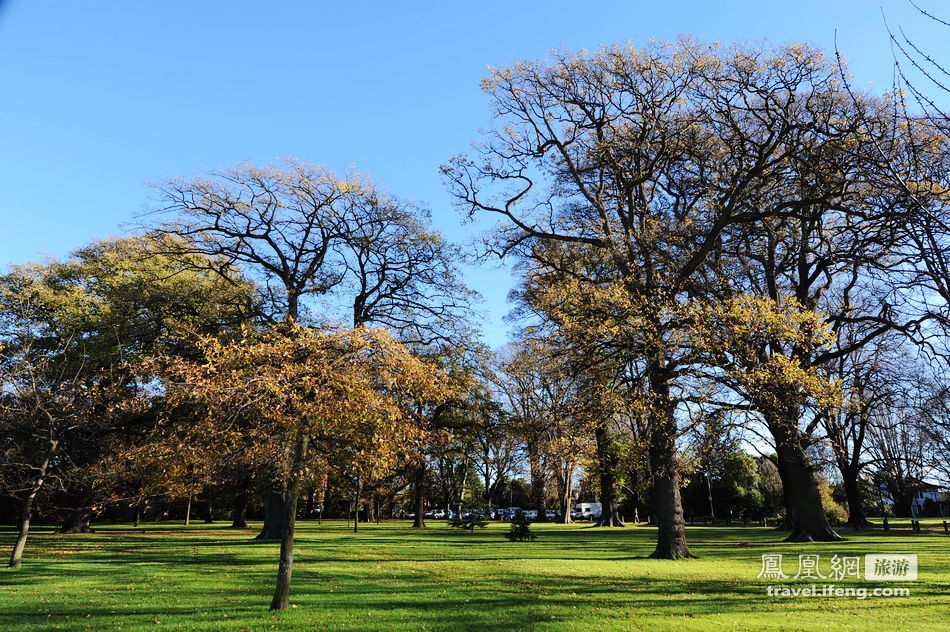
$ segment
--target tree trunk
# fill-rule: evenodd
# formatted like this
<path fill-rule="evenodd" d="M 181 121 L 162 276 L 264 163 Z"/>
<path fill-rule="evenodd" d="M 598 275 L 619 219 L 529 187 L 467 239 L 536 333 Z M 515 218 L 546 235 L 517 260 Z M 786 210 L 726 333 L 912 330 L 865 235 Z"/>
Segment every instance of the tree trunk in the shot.
<path fill-rule="evenodd" d="M 843 484 L 848 506 L 849 516 L 847 524 L 854 529 L 866 528 L 870 527 L 870 523 L 865 515 L 862 502 L 858 473 L 850 468 L 842 468 L 841 471 L 843 479 Z"/>
<path fill-rule="evenodd" d="M 917 492 L 912 485 L 908 485 L 903 475 L 899 478 L 894 478 L 886 483 L 887 489 L 893 504 L 893 512 L 896 517 L 912 517 L 912 502 Z"/>
<path fill-rule="evenodd" d="M 358 533 L 360 503 L 361 489 L 361 480 L 358 475 L 356 478 L 356 486 L 354 492 L 354 498 L 353 502 L 354 514 L 353 532 Z"/>
<path fill-rule="evenodd" d="M 20 519 L 18 533 L 8 564 L 9 568 L 19 568 L 21 565 L 22 558 L 29 531 L 33 502 L 35 495 L 31 494 L 24 502 Z"/>
<path fill-rule="evenodd" d="M 787 518 L 792 530 L 785 542 L 839 541 L 844 539 L 833 530 L 828 522 L 822 505 L 820 492 L 813 468 L 803 446 L 797 423 L 799 407 L 793 402 L 788 405 L 787 410 L 766 415 L 766 420 L 776 444 L 778 472 L 783 485 L 783 496 L 788 513 Z"/>
<path fill-rule="evenodd" d="M 235 495 L 233 500 L 231 517 L 232 521 L 231 528 L 247 528 L 247 512 L 250 499 L 250 494 L 246 491 L 242 491 Z"/>
<path fill-rule="evenodd" d="M 275 592 L 270 606 L 270 610 L 286 610 L 289 605 L 289 599 L 293 561 L 293 552 L 297 503 L 301 478 L 308 447 L 308 437 L 301 433 L 296 442 L 294 458 L 289 478 L 286 485 L 286 493 L 282 503 L 283 508 L 280 556 Z"/>
<path fill-rule="evenodd" d="M 371 495 L 370 494 L 366 506 L 366 510 L 365 523 L 376 522 L 375 510 L 376 510 L 375 496 Z"/>
<path fill-rule="evenodd" d="M 600 500 L 602 508 L 601 518 L 593 526 L 604 527 L 624 526 L 619 516 L 616 489 L 616 470 L 619 465 L 611 448 L 609 432 L 604 424 L 599 424 L 595 430 L 595 435 L 600 486 Z"/>
<path fill-rule="evenodd" d="M 570 507 L 572 492 L 570 485 L 566 485 L 563 489 L 560 495 L 559 504 L 561 514 L 560 521 L 563 524 L 570 524 L 573 522 L 571 516 L 571 505 Z"/>
<path fill-rule="evenodd" d="M 18 533 L 9 561 L 8 566 L 12 568 L 17 568 L 21 566 L 22 558 L 28 536 L 33 506 L 36 497 L 44 485 L 50 461 L 57 450 L 58 442 L 51 439 L 45 456 L 37 470 L 37 476 L 24 500 L 20 518 Z"/>
<path fill-rule="evenodd" d="M 264 495 L 264 509 L 265 517 L 261 532 L 256 536 L 255 540 L 277 540 L 282 538 L 285 531 L 284 521 L 286 514 L 286 509 L 284 506 L 284 496 L 275 486 L 267 490 Z"/>
<path fill-rule="evenodd" d="M 776 447 L 779 463 L 779 472 L 783 485 L 783 495 L 787 498 L 786 503 L 789 513 L 788 518 L 792 531 L 785 541 L 790 542 L 839 541 L 844 539 L 834 531 L 829 524 L 822 505 L 819 487 L 812 468 L 804 451 L 797 447 L 785 445 Z"/>
<path fill-rule="evenodd" d="M 670 466 L 670 459 L 658 454 L 657 460 L 665 470 L 654 474 L 654 491 L 656 520 L 658 528 L 656 549 L 650 557 L 658 559 L 678 559 L 695 557 L 689 550 L 686 539 L 685 528 L 680 495 L 680 481 L 674 465 Z"/>
<path fill-rule="evenodd" d="M 80 509 L 78 510 L 71 510 L 67 512 L 60 529 L 60 533 L 68 534 L 79 533 L 87 533 L 91 531 L 90 523 L 91 517 L 91 512 L 87 509 Z"/>
<path fill-rule="evenodd" d="M 190 518 L 192 503 L 192 497 L 190 494 L 187 501 L 186 509 L 186 513 L 184 523 L 185 526 L 189 526 L 190 522 Z"/>
<path fill-rule="evenodd" d="M 571 524 L 572 520 L 570 515 L 571 511 L 572 487 L 573 483 L 574 467 L 569 461 L 564 460 L 559 463 L 555 478 L 557 486 L 559 507 L 561 515 L 559 522 L 563 524 Z"/>
<path fill-rule="evenodd" d="M 464 498 L 465 489 L 468 476 L 468 465 L 466 461 L 462 466 L 463 467 L 457 500 L 458 501 L 457 508 L 457 515 L 460 520 L 463 512 Z"/>
<path fill-rule="evenodd" d="M 421 463 L 416 470 L 413 486 L 413 506 L 415 514 L 413 528 L 425 528 L 424 514 L 425 502 L 425 476 L 426 472 L 425 463 Z"/>
<path fill-rule="evenodd" d="M 537 511 L 537 517 L 536 521 L 541 522 L 547 521 L 546 512 L 546 493 L 547 481 L 546 473 L 536 447 L 531 446 L 529 456 L 532 491 L 532 499 Z"/>
<path fill-rule="evenodd" d="M 325 501 L 327 492 L 327 479 L 325 473 L 321 480 L 323 481 L 319 493 L 319 497 L 317 505 L 318 511 L 318 524 L 322 524 L 322 516 L 325 505 Z"/>
<path fill-rule="evenodd" d="M 316 491 L 314 487 L 310 487 L 308 490 L 307 497 L 304 514 L 304 519 L 309 519 L 313 512 L 315 507 L 315 497 Z"/>
<path fill-rule="evenodd" d="M 203 519 L 204 523 L 209 524 L 214 523 L 213 506 L 213 498 L 208 497 L 205 504 L 204 509 L 204 517 Z"/>
<path fill-rule="evenodd" d="M 674 405 L 670 398 L 668 376 L 655 362 L 648 367 L 651 391 L 656 403 L 649 455 L 653 485 L 654 511 L 658 528 L 656 550 L 651 554 L 651 558 L 672 560 L 696 557 L 688 549 L 680 491 L 680 481 L 676 456 L 677 423 L 674 414 Z"/>
<path fill-rule="evenodd" d="M 135 510 L 135 514 L 133 526 L 135 528 L 139 527 L 141 523 L 142 511 L 141 504 L 137 504 Z"/>
<path fill-rule="evenodd" d="M 284 507 L 286 495 L 286 481 L 275 480 L 276 474 L 267 478 L 267 486 L 264 496 L 264 521 L 261 531 L 255 539 L 260 540 L 275 540 L 282 539 L 285 530 L 284 519 L 286 512 Z M 297 296 L 294 290 L 288 287 L 288 315 L 291 323 L 297 320 Z M 293 447 L 289 444 L 284 446 L 283 452 L 280 457 L 280 463 L 285 466 L 289 466 L 293 457 Z"/>

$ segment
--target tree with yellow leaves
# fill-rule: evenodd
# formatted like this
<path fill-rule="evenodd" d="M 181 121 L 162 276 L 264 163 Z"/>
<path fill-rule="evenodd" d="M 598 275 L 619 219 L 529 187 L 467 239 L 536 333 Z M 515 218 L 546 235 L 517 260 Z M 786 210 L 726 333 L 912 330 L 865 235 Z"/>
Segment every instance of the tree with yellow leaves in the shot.
<path fill-rule="evenodd" d="M 701 44 L 685 39 L 673 44 L 608 47 L 594 52 L 558 53 L 541 62 L 523 61 L 506 68 L 493 68 L 483 83 L 498 123 L 477 147 L 475 157 L 457 156 L 442 171 L 460 206 L 469 214 L 485 214 L 502 220 L 487 242 L 489 252 L 518 258 L 530 284 L 546 285 L 536 310 L 553 325 L 576 334 L 582 356 L 619 358 L 615 365 L 642 377 L 645 410 L 653 428 L 650 451 L 656 513 L 659 525 L 656 558 L 689 558 L 679 495 L 677 437 L 683 412 L 682 381 L 691 370 L 690 350 L 682 344 L 685 324 L 680 310 L 688 301 L 719 296 L 724 279 L 741 273 L 722 246 L 732 230 L 778 218 L 804 216 L 814 205 L 836 205 L 843 193 L 835 162 L 803 180 L 801 156 L 834 155 L 825 149 L 860 144 L 864 131 L 841 84 L 838 69 L 817 51 L 801 44 L 769 50 Z M 598 321 L 609 313 L 611 325 Z"/>
<path fill-rule="evenodd" d="M 802 411 L 809 407 L 817 412 L 812 423 L 817 426 L 822 417 L 841 406 L 841 384 L 804 360 L 813 352 L 829 347 L 835 340 L 835 335 L 822 315 L 804 308 L 794 298 L 784 298 L 779 301 L 747 295 L 740 295 L 718 303 L 696 303 L 691 306 L 690 344 L 710 357 L 709 364 L 722 372 L 720 379 L 761 415 L 775 441 L 776 463 L 782 481 L 788 519 L 792 530 L 788 541 L 832 540 L 840 539 L 829 524 L 822 505 L 821 482 L 808 454 L 811 430 L 801 428 L 799 422 Z"/>
<path fill-rule="evenodd" d="M 204 362 L 173 361 L 160 368 L 171 409 L 200 405 L 205 439 L 211 445 L 240 445 L 244 449 L 270 450 L 277 445 L 284 511 L 277 583 L 271 609 L 287 609 L 289 599 L 297 502 L 310 453 L 315 453 L 341 471 L 356 475 L 388 469 L 412 455 L 422 439 L 424 425 L 405 401 L 437 403 L 450 397 L 449 383 L 441 372 L 416 357 L 384 331 L 368 328 L 323 332 L 290 324 L 232 343 L 206 340 Z"/>

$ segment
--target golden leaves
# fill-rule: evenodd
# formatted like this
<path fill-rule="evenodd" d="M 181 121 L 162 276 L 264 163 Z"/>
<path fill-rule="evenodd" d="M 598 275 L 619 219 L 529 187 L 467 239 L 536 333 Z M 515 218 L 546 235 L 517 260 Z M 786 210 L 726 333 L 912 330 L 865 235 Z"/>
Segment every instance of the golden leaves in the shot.
<path fill-rule="evenodd" d="M 836 407 L 840 399 L 840 384 L 823 376 L 818 370 L 804 361 L 810 354 L 834 342 L 836 337 L 822 314 L 805 308 L 793 298 L 785 297 L 777 301 L 767 298 L 744 294 L 716 303 L 695 302 L 691 307 L 690 343 L 709 354 L 715 364 L 729 375 L 760 410 L 779 410 L 809 398 L 823 407 Z"/>
<path fill-rule="evenodd" d="M 165 371 L 172 405 L 194 402 L 204 407 L 205 434 L 226 436 L 228 427 L 242 428 L 246 437 L 257 437 L 246 449 L 272 450 L 272 444 L 287 445 L 302 432 L 310 436 L 316 450 L 330 463 L 338 468 L 374 471 L 391 467 L 404 454 L 413 451 L 427 431 L 425 420 L 417 411 L 452 396 L 454 390 L 440 370 L 416 356 L 384 330 L 365 328 L 323 331 L 292 325 L 246 338 L 237 344 L 208 339 L 202 345 L 208 361 L 201 363 L 173 361 Z"/>

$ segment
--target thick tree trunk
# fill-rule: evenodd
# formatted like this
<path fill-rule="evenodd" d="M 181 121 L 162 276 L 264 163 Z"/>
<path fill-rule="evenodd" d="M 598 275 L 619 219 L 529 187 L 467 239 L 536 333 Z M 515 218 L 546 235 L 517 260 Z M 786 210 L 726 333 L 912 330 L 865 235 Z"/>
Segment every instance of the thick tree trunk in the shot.
<path fill-rule="evenodd" d="M 283 510 L 280 555 L 275 593 L 270 606 L 270 610 L 284 610 L 288 608 L 293 564 L 293 553 L 297 504 L 301 477 L 308 447 L 308 438 L 304 433 L 296 441 L 294 458 L 282 505 Z"/>
<path fill-rule="evenodd" d="M 847 523 L 850 527 L 857 529 L 870 527 L 870 523 L 865 515 L 862 502 L 858 473 L 850 468 L 841 468 L 844 489 L 846 496 L 848 506 L 849 516 Z"/>
<path fill-rule="evenodd" d="M 90 520 L 91 522 L 91 512 L 87 509 L 80 509 L 78 510 L 71 510 L 67 512 L 60 529 L 60 533 L 68 534 L 81 533 L 87 533 L 91 531 Z"/>
<path fill-rule="evenodd" d="M 246 491 L 242 491 L 235 495 L 233 500 L 231 517 L 232 521 L 231 528 L 247 528 L 247 512 L 250 500 L 250 494 Z"/>
<path fill-rule="evenodd" d="M 911 485 L 906 484 L 906 480 L 902 478 L 887 483 L 887 488 L 893 504 L 893 512 L 895 516 L 902 517 L 912 517 L 912 503 L 913 499 L 916 494 L 916 489 Z"/>
<path fill-rule="evenodd" d="M 209 497 L 206 500 L 204 508 L 204 523 L 209 524 L 214 523 L 213 499 Z"/>
<path fill-rule="evenodd" d="M 655 400 L 654 423 L 649 454 L 653 486 L 654 511 L 658 527 L 656 548 L 650 557 L 671 560 L 696 557 L 688 549 L 680 491 L 680 481 L 676 456 L 677 423 L 674 414 L 674 405 L 670 398 L 668 376 L 657 364 L 651 363 L 649 370 L 650 388 Z"/>
<path fill-rule="evenodd" d="M 680 482 L 674 466 L 672 473 L 659 473 L 654 476 L 654 486 L 655 508 L 658 530 L 656 550 L 650 556 L 659 559 L 678 559 L 695 557 L 689 550 L 686 539 L 685 526 L 680 495 Z M 669 459 L 662 458 L 661 460 L 668 463 Z"/>
<path fill-rule="evenodd" d="M 780 414 L 767 414 L 766 419 L 776 444 L 777 464 L 779 473 L 783 486 L 783 496 L 788 513 L 787 518 L 793 531 L 785 540 L 789 542 L 838 541 L 844 539 L 833 530 L 829 524 L 822 505 L 820 492 L 814 470 L 802 444 L 797 422 L 799 407 L 793 402 Z"/>
<path fill-rule="evenodd" d="M 598 469 L 600 481 L 600 500 L 602 508 L 601 518 L 593 526 L 604 527 L 624 526 L 619 514 L 616 486 L 616 473 L 618 465 L 610 444 L 611 440 L 607 428 L 603 425 L 599 425 L 595 430 L 597 453 Z"/>
<path fill-rule="evenodd" d="M 285 531 L 285 526 L 284 521 L 286 514 L 286 509 L 284 506 L 284 495 L 273 486 L 264 493 L 264 522 L 261 532 L 256 536 L 255 540 L 277 540 L 282 538 Z"/>
<path fill-rule="evenodd" d="M 422 463 L 416 470 L 413 486 L 413 508 L 415 514 L 413 528 L 425 528 L 424 514 L 425 506 L 425 476 L 426 472 L 425 463 Z"/>
<path fill-rule="evenodd" d="M 276 480 L 272 477 L 268 477 L 266 490 L 264 494 L 264 520 L 261 531 L 254 539 L 259 540 L 274 540 L 281 539 L 285 530 L 284 517 L 286 513 L 285 503 L 286 493 L 286 481 L 281 482 Z M 294 291 L 288 287 L 288 304 L 289 310 L 288 314 L 291 322 L 296 321 L 297 317 L 297 297 Z M 291 463 L 293 456 L 293 447 L 285 444 L 281 458 L 281 464 L 287 466 Z"/>

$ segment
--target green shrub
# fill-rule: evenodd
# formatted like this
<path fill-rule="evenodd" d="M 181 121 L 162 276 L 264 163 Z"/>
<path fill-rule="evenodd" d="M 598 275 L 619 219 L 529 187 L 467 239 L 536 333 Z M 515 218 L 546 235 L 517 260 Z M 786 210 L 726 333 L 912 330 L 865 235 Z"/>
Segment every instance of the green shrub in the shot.
<path fill-rule="evenodd" d="M 511 522 L 509 531 L 503 535 L 510 541 L 513 542 L 533 541 L 537 537 L 530 530 L 530 522 L 522 511 Z"/>

